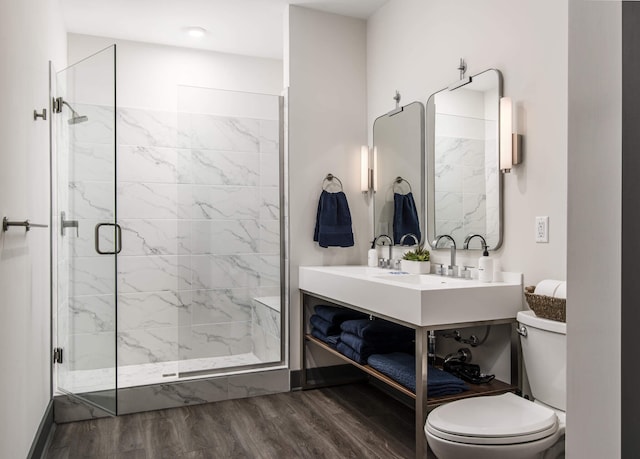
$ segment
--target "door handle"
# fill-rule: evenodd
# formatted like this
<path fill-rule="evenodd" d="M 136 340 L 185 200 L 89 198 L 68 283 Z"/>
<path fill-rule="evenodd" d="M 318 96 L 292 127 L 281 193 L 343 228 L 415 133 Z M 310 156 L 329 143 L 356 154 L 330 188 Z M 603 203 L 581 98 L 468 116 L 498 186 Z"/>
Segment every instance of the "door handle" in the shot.
<path fill-rule="evenodd" d="M 122 249 L 122 231 L 120 225 L 116 223 L 98 223 L 95 227 L 95 249 L 98 254 L 103 255 L 112 255 L 119 254 Z M 99 235 L 101 226 L 112 226 L 116 228 L 116 251 L 101 251 L 99 245 Z"/>

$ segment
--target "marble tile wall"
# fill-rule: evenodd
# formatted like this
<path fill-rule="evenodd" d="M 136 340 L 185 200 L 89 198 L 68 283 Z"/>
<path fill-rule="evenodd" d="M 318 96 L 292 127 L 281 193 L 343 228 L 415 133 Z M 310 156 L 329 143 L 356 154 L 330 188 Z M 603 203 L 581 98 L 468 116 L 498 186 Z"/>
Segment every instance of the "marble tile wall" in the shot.
<path fill-rule="evenodd" d="M 254 345 L 254 353 L 262 362 L 276 362 L 280 360 L 281 356 L 281 341 L 282 331 L 280 305 L 280 296 L 258 298 L 254 299 L 252 305 L 252 333 Z"/>
<path fill-rule="evenodd" d="M 108 125 L 114 114 L 103 107 L 85 105 L 76 108 L 90 120 L 74 127 L 72 145 L 74 154 L 69 181 L 69 202 L 79 223 L 79 235 L 70 239 L 70 318 L 75 351 L 70 367 L 81 370 L 113 366 L 113 358 L 98 352 L 117 333 L 118 366 L 250 353 L 254 351 L 255 322 L 260 316 L 253 309 L 252 298 L 280 294 L 279 125 L 276 112 L 273 120 L 190 113 L 173 113 L 130 108 L 118 108 L 117 185 L 114 185 Z M 111 257 L 98 256 L 94 251 L 93 229 L 98 221 L 112 221 L 113 196 L 117 194 L 117 216 L 122 229 L 122 251 L 118 257 L 116 270 Z M 118 286 L 117 324 L 111 291 L 114 276 Z M 113 234 L 103 230 L 101 247 L 113 246 Z"/>

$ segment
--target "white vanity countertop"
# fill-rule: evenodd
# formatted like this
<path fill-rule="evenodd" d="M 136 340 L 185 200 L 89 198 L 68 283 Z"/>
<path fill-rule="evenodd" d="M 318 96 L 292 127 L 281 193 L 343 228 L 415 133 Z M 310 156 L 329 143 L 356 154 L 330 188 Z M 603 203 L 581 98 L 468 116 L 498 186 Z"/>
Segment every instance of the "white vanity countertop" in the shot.
<path fill-rule="evenodd" d="M 523 309 L 522 273 L 503 273 L 503 282 L 482 283 L 477 280 L 459 279 L 430 274 L 424 275 L 402 273 L 398 271 L 360 266 L 310 266 L 299 268 L 299 289 L 338 301 L 377 314 L 418 326 L 424 327 L 460 324 L 472 322 L 515 318 L 517 312 Z"/>

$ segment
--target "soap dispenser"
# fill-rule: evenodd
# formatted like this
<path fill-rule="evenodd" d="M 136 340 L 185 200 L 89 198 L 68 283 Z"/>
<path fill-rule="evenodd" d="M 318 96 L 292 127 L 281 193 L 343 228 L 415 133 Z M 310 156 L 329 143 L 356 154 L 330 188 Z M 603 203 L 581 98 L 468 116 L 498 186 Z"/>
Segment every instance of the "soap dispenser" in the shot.
<path fill-rule="evenodd" d="M 493 261 L 490 257 L 489 259 L 488 246 L 483 244 L 483 252 L 482 256 L 478 259 L 478 278 L 480 282 L 484 282 L 488 283 L 493 281 Z"/>
<path fill-rule="evenodd" d="M 375 247 L 375 238 L 374 240 L 371 247 L 368 252 L 368 258 L 367 263 L 369 267 L 377 267 L 378 265 L 378 260 L 377 251 Z"/>

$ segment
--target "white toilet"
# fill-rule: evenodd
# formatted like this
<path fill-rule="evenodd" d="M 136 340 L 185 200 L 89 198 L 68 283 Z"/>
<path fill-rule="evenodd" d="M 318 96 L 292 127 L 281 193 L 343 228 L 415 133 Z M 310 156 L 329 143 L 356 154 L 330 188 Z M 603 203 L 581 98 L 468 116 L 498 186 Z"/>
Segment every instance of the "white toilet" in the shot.
<path fill-rule="evenodd" d="M 564 440 L 566 400 L 566 324 L 536 317 L 532 311 L 522 311 L 517 314 L 517 319 L 525 336 L 521 334 L 522 352 L 534 403 L 511 393 L 494 396 L 487 396 L 464 399 L 437 407 L 429 415 L 424 429 L 429 446 L 438 459 L 532 459 L 536 458 L 553 459 L 564 457 Z"/>

